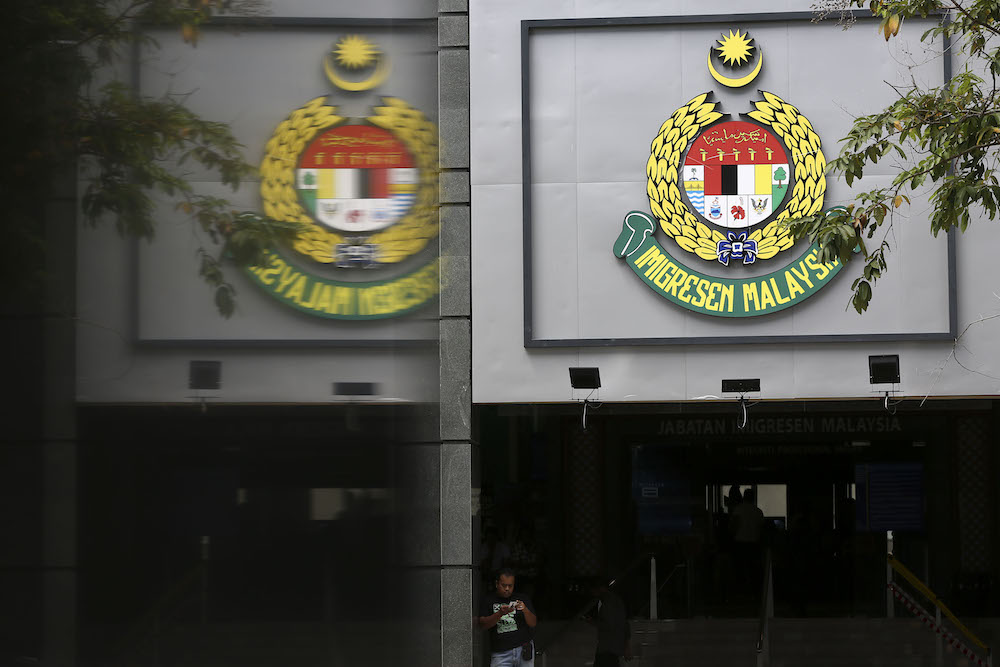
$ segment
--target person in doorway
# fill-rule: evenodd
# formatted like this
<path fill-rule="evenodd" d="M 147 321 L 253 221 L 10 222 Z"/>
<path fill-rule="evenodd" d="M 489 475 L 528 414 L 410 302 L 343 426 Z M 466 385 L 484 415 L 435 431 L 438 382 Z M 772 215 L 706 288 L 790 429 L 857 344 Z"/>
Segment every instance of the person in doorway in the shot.
<path fill-rule="evenodd" d="M 717 518 L 716 531 L 716 550 L 713 577 L 713 592 L 715 600 L 724 604 L 729 601 L 732 586 L 737 578 L 737 564 L 733 540 L 735 529 L 735 523 L 734 514 L 736 509 L 742 502 L 742 493 L 736 484 L 730 486 L 728 493 L 724 498 L 725 513 L 721 513 Z"/>
<path fill-rule="evenodd" d="M 738 576 L 737 581 L 744 593 L 751 595 L 755 592 L 756 587 L 760 580 L 760 571 L 762 566 L 761 541 L 764 519 L 763 511 L 757 505 L 754 491 L 751 487 L 743 493 L 742 502 L 732 510 L 732 528 Z"/>
<path fill-rule="evenodd" d="M 596 579 L 591 582 L 591 594 L 598 599 L 594 615 L 591 620 L 597 629 L 597 644 L 595 652 L 594 667 L 619 667 L 622 656 L 627 662 L 632 659 L 630 636 L 630 628 L 624 602 L 615 592 L 611 591 L 605 579 Z"/>
<path fill-rule="evenodd" d="M 743 493 L 742 501 L 732 509 L 732 529 L 734 541 L 738 544 L 760 544 L 764 518 L 763 512 L 756 504 L 754 490 L 750 488 Z"/>
<path fill-rule="evenodd" d="M 735 508 L 742 503 L 743 497 L 738 485 L 735 484 L 730 486 L 728 493 L 725 499 L 725 504 L 730 514 L 732 514 Z"/>
<path fill-rule="evenodd" d="M 530 599 L 522 596 L 514 597 L 515 575 L 512 569 L 501 567 L 496 578 L 494 591 L 484 596 L 477 621 L 481 628 L 489 630 L 489 636 L 491 656 L 490 667 L 534 667 L 534 647 L 532 638 L 537 619 Z"/>

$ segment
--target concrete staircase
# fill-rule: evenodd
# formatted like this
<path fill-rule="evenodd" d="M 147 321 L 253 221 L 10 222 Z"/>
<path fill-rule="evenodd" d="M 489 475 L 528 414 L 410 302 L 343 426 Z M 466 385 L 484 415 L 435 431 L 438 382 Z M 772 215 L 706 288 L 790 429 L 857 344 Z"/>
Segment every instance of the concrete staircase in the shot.
<path fill-rule="evenodd" d="M 119 667 L 361 667 L 398 664 L 404 654 L 394 642 L 387 624 L 374 623 L 336 624 L 294 622 L 282 623 L 262 623 L 218 623 L 206 625 L 174 626 L 164 631 L 153 640 L 149 639 L 115 664 Z"/>
<path fill-rule="evenodd" d="M 413 667 L 434 667 L 440 646 L 436 645 L 435 622 L 432 618 L 425 633 L 411 633 L 409 637 L 426 637 L 431 645 L 423 646 L 402 640 L 402 628 L 382 622 L 328 623 L 244 623 L 174 626 L 139 646 L 124 660 L 107 664 L 111 667 L 378 667 L 403 664 Z M 772 618 L 770 667 L 935 667 L 935 635 L 913 618 Z M 633 667 L 756 667 L 757 619 L 698 618 L 660 621 L 632 620 Z M 587 667 L 593 664 L 595 630 L 584 622 L 543 621 L 538 627 L 538 643 L 549 648 L 536 662 L 536 667 Z M 992 646 L 1000 639 L 1000 619 L 970 620 L 969 627 Z M 944 646 L 942 667 L 972 667 L 972 663 L 952 648 Z"/>
<path fill-rule="evenodd" d="M 772 619 L 770 663 L 771 667 L 935 667 L 935 635 L 913 618 L 839 618 L 783 619 Z M 637 657 L 629 664 L 639 667 L 662 665 L 666 667 L 754 667 L 757 663 L 756 647 L 757 619 L 683 619 L 659 621 L 633 621 L 633 651 Z M 544 663 L 539 662 L 537 667 L 585 667 L 593 663 L 594 631 L 584 623 L 576 623 L 570 627 L 549 650 Z M 973 664 L 956 651 L 944 646 L 942 667 L 967 667 Z"/>

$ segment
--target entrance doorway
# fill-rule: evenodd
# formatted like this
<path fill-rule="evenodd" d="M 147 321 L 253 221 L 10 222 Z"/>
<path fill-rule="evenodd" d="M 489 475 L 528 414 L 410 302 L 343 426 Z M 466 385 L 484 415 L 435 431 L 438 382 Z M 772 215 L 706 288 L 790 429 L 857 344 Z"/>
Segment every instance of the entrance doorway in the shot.
<path fill-rule="evenodd" d="M 605 406 L 591 414 L 584 430 L 579 406 L 482 406 L 477 409 L 481 489 L 474 506 L 481 530 L 474 538 L 482 569 L 490 529 L 510 548 L 509 564 L 525 573 L 525 583 L 535 583 L 536 601 L 549 617 L 571 617 L 586 601 L 587 581 L 594 577 L 613 576 L 633 616 L 649 614 L 650 555 L 655 558 L 660 618 L 700 616 L 757 616 L 761 556 L 749 547 L 736 548 L 728 501 L 732 487 L 760 513 L 759 554 L 769 547 L 773 558 L 776 613 L 781 616 L 882 616 L 885 612 L 886 531 L 893 531 L 893 551 L 921 577 L 928 573 L 930 529 L 943 524 L 932 497 L 941 498 L 947 484 L 948 421 L 939 414 L 888 415 L 869 404 L 805 411 L 802 404 L 759 407 L 745 430 L 737 428 L 737 416 L 716 406 Z"/>
<path fill-rule="evenodd" d="M 765 554 L 771 555 L 776 613 L 781 616 L 818 616 L 881 615 L 884 611 L 883 579 L 885 574 L 886 530 L 894 527 L 911 552 L 926 552 L 923 519 L 923 447 L 913 447 L 911 442 L 796 441 L 780 445 L 713 440 L 705 442 L 642 442 L 630 446 L 632 497 L 635 509 L 638 550 L 658 554 L 665 565 L 681 563 L 690 582 L 687 587 L 665 587 L 669 596 L 657 605 L 667 610 L 689 609 L 692 615 L 723 616 L 755 616 L 758 610 Z M 679 594 L 688 600 L 668 599 Z"/>

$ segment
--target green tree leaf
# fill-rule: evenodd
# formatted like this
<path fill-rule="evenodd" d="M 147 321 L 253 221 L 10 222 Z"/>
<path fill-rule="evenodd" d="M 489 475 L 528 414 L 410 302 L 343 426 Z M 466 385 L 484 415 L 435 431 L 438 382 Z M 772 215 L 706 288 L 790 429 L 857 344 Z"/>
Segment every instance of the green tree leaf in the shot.
<path fill-rule="evenodd" d="M 895 223 L 894 211 L 911 203 L 906 193 L 930 185 L 929 231 L 935 235 L 956 228 L 964 232 L 974 218 L 970 210 L 993 221 L 1000 206 L 1000 191 L 996 174 L 996 150 L 1000 145 L 1000 93 L 993 77 L 1000 73 L 1000 49 L 993 45 L 1000 36 L 1000 3 L 990 0 L 881 0 L 843 0 L 842 9 L 870 9 L 881 19 L 880 34 L 887 41 L 906 31 L 905 18 L 937 16 L 938 24 L 919 36 L 930 54 L 940 51 L 940 39 L 949 38 L 956 61 L 968 63 L 941 86 L 925 85 L 914 79 L 908 85 L 894 86 L 895 100 L 882 110 L 856 118 L 841 143 L 841 153 L 827 165 L 832 176 L 841 178 L 849 186 L 865 176 L 865 170 L 890 153 L 902 163 L 890 186 L 857 193 L 849 206 L 829 212 L 785 221 L 795 238 L 819 242 L 822 257 L 838 258 L 844 263 L 854 260 L 854 248 L 861 247 L 857 257 L 865 262 L 863 277 L 854 283 L 851 304 L 860 314 L 868 309 L 877 281 L 886 273 L 889 245 L 885 242 L 887 227 Z M 860 242 L 862 234 L 871 240 L 878 233 L 883 240 L 870 248 Z M 990 72 L 989 82 L 973 72 Z"/>
<path fill-rule="evenodd" d="M 199 27 L 219 12 L 258 15 L 266 10 L 262 0 L 132 0 L 123 3 L 112 0 L 12 0 L 0 31 L 5 55 L 5 84 L 9 101 L 0 113 L 7 128 L 0 178 L 6 186 L 2 219 L 4 242 L 0 247 L 0 275 L 9 289 L 36 278 L 51 234 L 59 234 L 58 222 L 42 214 L 45 204 L 58 194 L 53 190 L 65 172 L 83 165 L 87 171 L 80 200 L 84 222 L 90 226 L 111 225 L 124 237 L 153 239 L 156 232 L 155 202 L 165 198 L 190 217 L 191 224 L 224 247 L 205 247 L 202 252 L 225 252 L 226 262 L 201 262 L 199 273 L 213 289 L 219 313 L 227 316 L 233 313 L 235 292 L 224 280 L 225 271 L 234 263 L 260 258 L 264 244 L 289 233 L 286 225 L 255 216 L 253 233 L 242 239 L 239 252 L 227 253 L 224 242 L 234 227 L 232 206 L 222 200 L 200 197 L 177 168 L 182 162 L 194 163 L 215 173 L 222 182 L 233 188 L 256 174 L 256 167 L 245 160 L 240 146 L 226 124 L 205 120 L 188 107 L 184 96 L 168 94 L 158 97 L 141 96 L 120 78 L 97 84 L 122 68 L 106 67 L 134 46 L 155 49 L 158 43 L 135 26 L 147 23 L 171 27 L 193 44 L 199 37 Z"/>

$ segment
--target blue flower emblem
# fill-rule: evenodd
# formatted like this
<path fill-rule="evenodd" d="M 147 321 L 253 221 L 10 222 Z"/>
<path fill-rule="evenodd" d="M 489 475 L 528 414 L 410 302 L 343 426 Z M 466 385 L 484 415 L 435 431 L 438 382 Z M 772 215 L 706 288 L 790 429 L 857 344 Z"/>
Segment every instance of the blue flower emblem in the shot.
<path fill-rule="evenodd" d="M 734 232 L 728 232 L 726 240 L 719 241 L 717 245 L 717 251 L 718 261 L 727 267 L 730 259 L 742 259 L 745 265 L 753 264 L 756 260 L 757 256 L 757 242 L 754 240 L 747 240 L 747 233 L 744 232 L 738 235 Z"/>

